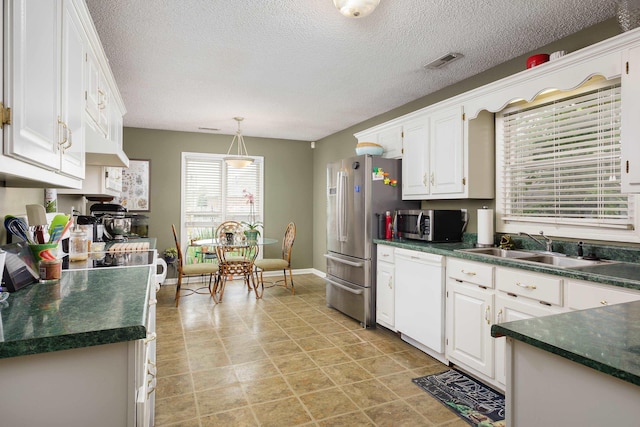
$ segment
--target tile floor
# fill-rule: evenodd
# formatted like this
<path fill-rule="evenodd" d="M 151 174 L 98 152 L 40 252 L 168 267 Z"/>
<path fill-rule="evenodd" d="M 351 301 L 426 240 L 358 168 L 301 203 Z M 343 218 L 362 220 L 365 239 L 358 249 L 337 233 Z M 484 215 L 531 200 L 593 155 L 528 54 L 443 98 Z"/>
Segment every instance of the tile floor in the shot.
<path fill-rule="evenodd" d="M 241 281 L 228 282 L 223 303 L 216 306 L 207 294 L 182 297 L 179 308 L 175 308 L 173 301 L 176 286 L 163 286 L 158 295 L 157 326 L 157 351 L 158 373 L 155 416 L 156 426 L 204 427 L 215 426 L 434 426 L 462 427 L 468 425 L 410 381 L 413 378 L 445 370 L 445 366 L 405 343 L 389 331 L 382 329 L 362 329 L 357 322 L 326 306 L 324 282 L 315 275 L 295 275 L 296 296 L 281 287 L 266 288 L 263 299 L 256 300 L 254 294 L 248 292 Z"/>

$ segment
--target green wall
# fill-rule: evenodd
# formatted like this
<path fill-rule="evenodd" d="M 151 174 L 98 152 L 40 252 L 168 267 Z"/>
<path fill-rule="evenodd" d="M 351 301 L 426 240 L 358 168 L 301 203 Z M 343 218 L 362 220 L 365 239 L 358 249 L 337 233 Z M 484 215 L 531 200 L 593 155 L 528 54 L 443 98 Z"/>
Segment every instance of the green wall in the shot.
<path fill-rule="evenodd" d="M 308 142 L 245 137 L 248 154 L 264 157 L 265 185 L 265 223 L 264 236 L 278 238 L 280 244 L 265 246 L 265 257 L 280 257 L 280 247 L 286 226 L 291 220 L 297 224 L 297 234 L 292 257 L 293 269 L 312 268 L 313 237 L 312 162 L 313 153 Z M 147 159 L 151 161 L 151 193 L 149 219 L 149 236 L 157 236 L 159 252 L 174 245 L 170 225 L 180 223 L 181 177 L 181 152 L 226 153 L 233 136 L 132 128 L 124 128 L 124 149 L 130 159 Z"/>
<path fill-rule="evenodd" d="M 524 70 L 527 58 L 532 54 L 545 52 L 549 53 L 560 50 L 571 52 L 622 33 L 615 19 L 611 19 L 514 59 L 453 85 L 370 119 L 317 141 L 313 159 L 313 193 L 314 215 L 313 255 L 313 268 L 325 271 L 325 260 L 323 255 L 326 251 L 326 189 L 326 163 L 352 155 L 357 141 L 353 134 L 449 98 Z M 494 207 L 494 200 L 468 200 L 463 200 L 423 202 L 423 207 L 436 208 L 468 208 L 470 213 L 470 221 L 467 231 L 477 232 L 474 211 L 484 205 Z"/>

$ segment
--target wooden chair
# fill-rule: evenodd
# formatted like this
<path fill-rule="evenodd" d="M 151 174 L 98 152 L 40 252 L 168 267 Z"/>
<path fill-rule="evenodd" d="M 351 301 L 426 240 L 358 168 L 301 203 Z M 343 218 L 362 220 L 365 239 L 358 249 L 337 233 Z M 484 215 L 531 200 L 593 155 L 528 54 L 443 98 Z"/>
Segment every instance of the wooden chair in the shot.
<path fill-rule="evenodd" d="M 291 267 L 291 260 L 292 248 L 295 240 L 296 232 L 296 223 L 290 222 L 286 228 L 282 246 L 282 254 L 281 258 L 256 260 L 254 264 L 256 269 L 256 275 L 259 273 L 258 285 L 260 289 L 256 292 L 261 297 L 264 291 L 263 271 L 275 271 L 282 270 L 284 276 L 283 280 L 274 281 L 274 285 L 284 281 L 283 286 L 288 289 L 287 272 L 288 271 L 291 284 L 292 295 L 295 295 L 295 291 Z"/>
<path fill-rule="evenodd" d="M 178 254 L 178 264 L 177 268 L 178 272 L 178 281 L 176 291 L 175 301 L 176 307 L 179 305 L 179 300 L 181 296 L 181 287 L 183 277 L 187 277 L 204 276 L 209 275 L 208 294 L 212 295 L 212 281 L 215 275 L 214 287 L 219 281 L 219 268 L 217 264 L 213 263 L 206 263 L 186 264 L 184 260 L 184 256 L 181 249 L 175 226 L 172 223 L 172 230 Z M 193 290 L 188 290 L 191 292 L 182 296 L 190 295 L 194 293 L 198 293 L 202 294 L 204 292 L 197 292 L 201 289 L 204 289 L 204 287 Z"/>
<path fill-rule="evenodd" d="M 216 247 L 216 254 L 218 259 L 219 273 L 220 280 L 214 286 L 212 294 L 214 300 L 218 303 L 222 301 L 227 280 L 231 277 L 236 276 L 241 276 L 246 284 L 249 291 L 257 289 L 253 275 L 253 263 L 258 254 L 258 245 L 249 245 L 244 234 L 244 228 L 241 223 L 234 221 L 226 221 L 219 225 L 216 231 L 216 236 L 218 240 Z"/>

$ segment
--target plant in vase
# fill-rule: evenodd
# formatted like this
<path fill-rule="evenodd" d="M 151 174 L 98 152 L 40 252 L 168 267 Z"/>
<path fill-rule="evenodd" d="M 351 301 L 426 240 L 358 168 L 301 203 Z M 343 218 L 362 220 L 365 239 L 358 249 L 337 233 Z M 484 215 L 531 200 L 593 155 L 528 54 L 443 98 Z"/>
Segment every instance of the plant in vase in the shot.
<path fill-rule="evenodd" d="M 245 198 L 250 206 L 249 221 L 240 223 L 246 228 L 244 232 L 245 235 L 249 241 L 256 241 L 257 237 L 261 235 L 259 228 L 264 226 L 261 221 L 256 221 L 255 214 L 255 202 L 254 195 L 250 192 L 244 188 L 243 192 Z"/>
<path fill-rule="evenodd" d="M 176 259 L 178 254 L 177 250 L 175 247 L 171 247 L 164 250 L 163 254 L 164 258 L 167 263 L 171 263 L 175 262 Z"/>

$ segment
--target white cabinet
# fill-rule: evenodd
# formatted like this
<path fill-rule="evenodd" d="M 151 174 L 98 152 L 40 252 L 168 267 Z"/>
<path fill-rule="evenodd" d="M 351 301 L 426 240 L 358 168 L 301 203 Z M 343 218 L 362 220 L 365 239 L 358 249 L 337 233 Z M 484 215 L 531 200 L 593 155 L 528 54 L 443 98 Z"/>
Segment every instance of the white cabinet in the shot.
<path fill-rule="evenodd" d="M 622 141 L 621 152 L 621 167 L 622 193 L 636 193 L 640 192 L 640 123 L 637 118 L 637 113 L 640 102 L 640 46 L 629 49 L 624 53 L 625 65 L 621 80 L 622 100 L 621 121 L 621 137 Z"/>
<path fill-rule="evenodd" d="M 494 198 L 494 131 L 493 114 L 484 112 L 470 123 L 464 119 L 463 108 L 460 104 L 439 109 L 431 109 L 413 117 L 404 123 L 403 156 L 403 179 L 402 183 L 403 199 L 410 200 L 476 198 Z"/>
<path fill-rule="evenodd" d="M 456 259 L 447 258 L 447 326 L 446 330 L 447 358 L 452 361 L 483 375 L 483 379 L 491 379 L 494 375 L 494 343 L 490 333 L 494 312 L 493 269 L 491 265 Z"/>
<path fill-rule="evenodd" d="M 82 60 L 85 50 L 81 26 L 75 6 L 70 0 L 60 1 L 43 0 L 37 1 L 17 0 L 6 2 L 7 48 L 5 52 L 5 81 L 6 105 L 12 108 L 12 124 L 5 127 L 4 140 L 4 154 L 55 172 L 82 179 L 84 173 L 84 137 L 81 104 L 83 93 L 83 65 Z"/>
<path fill-rule="evenodd" d="M 86 79 L 85 110 L 92 122 L 92 126 L 106 138 L 109 133 L 109 98 L 110 90 L 97 58 L 94 52 L 90 50 L 85 56 L 85 73 Z"/>
<path fill-rule="evenodd" d="M 116 167 L 93 166 L 89 165 L 86 168 L 85 178 L 80 189 L 58 189 L 58 194 L 72 194 L 97 197 L 113 197 L 120 196 L 122 189 L 122 168 Z"/>
<path fill-rule="evenodd" d="M 373 142 L 381 145 L 384 149 L 382 156 L 384 158 L 391 158 L 398 159 L 402 158 L 403 150 L 403 125 L 392 124 L 390 125 L 385 125 L 371 129 L 355 134 L 358 142 Z"/>
<path fill-rule="evenodd" d="M 395 269 L 394 262 L 394 247 L 382 245 L 377 245 L 376 283 L 376 323 L 395 331 L 395 286 L 394 273 Z"/>
<path fill-rule="evenodd" d="M 604 285 L 585 281 L 575 280 L 567 280 L 567 294 L 566 303 L 567 307 L 573 310 L 579 310 L 617 304 L 640 300 L 640 291 Z"/>
<path fill-rule="evenodd" d="M 438 359 L 444 360 L 444 324 L 445 320 L 444 303 L 444 256 L 397 248 L 395 252 L 395 281 L 396 287 L 395 302 L 395 327 L 401 334 L 403 339 Z"/>

